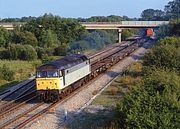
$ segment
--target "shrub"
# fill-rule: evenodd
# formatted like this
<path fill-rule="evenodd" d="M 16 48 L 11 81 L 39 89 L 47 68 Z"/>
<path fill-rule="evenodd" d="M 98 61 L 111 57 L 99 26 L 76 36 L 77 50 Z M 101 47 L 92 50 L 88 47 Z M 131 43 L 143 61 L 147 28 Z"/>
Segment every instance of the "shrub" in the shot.
<path fill-rule="evenodd" d="M 160 40 L 159 45 L 163 46 L 167 45 L 171 45 L 177 48 L 178 47 L 180 47 L 180 38 L 178 37 L 167 37 L 165 38 Z"/>
<path fill-rule="evenodd" d="M 14 78 L 14 76 L 15 72 L 11 70 L 10 69 L 10 68 L 5 65 L 4 64 L 2 68 L 0 68 L 0 78 L 1 78 L 8 81 L 12 81 Z"/>
<path fill-rule="evenodd" d="M 4 28 L 0 26 L 0 47 L 7 47 L 7 44 L 9 40 L 9 35 L 8 31 Z"/>
<path fill-rule="evenodd" d="M 30 45 L 25 45 L 15 44 L 11 44 L 9 50 L 8 50 L 10 54 L 10 59 L 14 59 L 27 60 L 32 60 L 37 59 L 37 54 L 34 48 Z"/>
<path fill-rule="evenodd" d="M 144 61 L 143 65 L 145 66 L 149 66 L 151 67 L 153 66 L 162 68 L 175 69 L 179 71 L 180 71 L 180 47 L 177 48 L 172 45 L 168 44 L 166 45 L 162 45 L 156 46 L 145 55 L 143 59 Z"/>
<path fill-rule="evenodd" d="M 25 53 L 25 56 L 24 60 L 33 60 L 37 59 L 37 53 L 34 48 L 30 45 L 24 45 L 25 50 L 24 55 Z"/>
<path fill-rule="evenodd" d="M 25 49 L 23 45 L 17 44 L 11 44 L 8 51 L 9 51 L 10 55 L 10 59 L 16 59 L 14 60 L 21 59 L 21 60 L 25 59 L 25 55 L 24 54 L 26 50 Z"/>
<path fill-rule="evenodd" d="M 0 59 L 9 59 L 10 58 L 10 54 L 8 50 L 8 49 L 3 48 L 1 49 L 0 50 Z"/>
<path fill-rule="evenodd" d="M 156 69 L 157 70 L 153 72 L 145 77 L 144 82 L 139 83 L 136 88 L 133 88 L 133 90 L 124 96 L 124 97 L 123 101 L 118 103 L 116 108 L 119 112 L 121 123 L 123 123 L 123 128 L 178 128 L 178 122 L 179 118 L 178 114 L 180 106 L 179 105 L 179 101 L 180 79 L 178 75 L 174 72 L 167 71 Z"/>
<path fill-rule="evenodd" d="M 46 53 L 44 49 L 45 48 L 40 47 L 36 47 L 36 49 L 37 55 L 39 59 L 42 59 L 43 57 Z"/>
<path fill-rule="evenodd" d="M 66 55 L 67 45 L 63 44 L 64 45 L 61 45 L 55 48 L 54 51 L 54 55 L 59 56 L 65 56 Z"/>
<path fill-rule="evenodd" d="M 26 31 L 20 31 L 14 30 L 12 34 L 12 42 L 17 43 L 24 45 L 27 44 L 33 46 L 37 46 L 38 44 L 38 42 L 34 34 L 30 32 Z"/>

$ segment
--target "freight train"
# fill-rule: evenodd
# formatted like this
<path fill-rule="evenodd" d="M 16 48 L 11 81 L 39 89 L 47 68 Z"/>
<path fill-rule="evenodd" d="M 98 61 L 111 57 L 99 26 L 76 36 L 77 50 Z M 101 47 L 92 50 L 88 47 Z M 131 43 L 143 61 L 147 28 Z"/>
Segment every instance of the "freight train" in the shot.
<path fill-rule="evenodd" d="M 118 50 L 112 52 L 108 52 L 103 58 L 98 59 L 98 62 L 90 61 L 91 58 L 89 58 L 85 55 L 81 54 L 76 54 L 67 56 L 61 59 L 50 61 L 42 65 L 36 69 L 36 88 L 39 99 L 39 100 L 44 101 L 52 101 L 57 100 L 66 96 L 73 91 L 86 83 L 90 80 L 94 78 L 99 74 L 105 71 L 111 66 L 113 65 L 133 51 L 136 49 L 131 49 L 125 52 L 124 54 L 122 51 L 130 45 L 128 44 L 122 48 L 118 48 Z M 133 44 L 137 42 L 139 38 L 140 37 L 135 37 L 133 42 L 132 40 L 130 44 Z M 122 56 L 115 55 L 121 51 L 122 54 Z M 112 55 L 114 56 L 109 56 Z"/>

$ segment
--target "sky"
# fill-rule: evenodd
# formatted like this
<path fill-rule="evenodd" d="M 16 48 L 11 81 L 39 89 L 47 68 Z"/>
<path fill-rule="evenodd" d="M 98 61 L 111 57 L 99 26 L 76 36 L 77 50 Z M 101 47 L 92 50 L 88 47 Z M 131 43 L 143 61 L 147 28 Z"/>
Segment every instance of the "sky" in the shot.
<path fill-rule="evenodd" d="M 171 0 L 0 0 L 0 18 L 18 18 L 30 16 L 37 16 L 35 17 L 41 16 L 46 13 L 52 13 L 53 15 L 57 15 L 62 17 L 83 18 L 87 18 L 93 16 L 105 16 L 114 15 L 123 16 L 127 16 L 131 18 L 139 18 L 142 11 L 150 8 L 163 10 L 165 5 L 170 1 L 173 1 Z"/>

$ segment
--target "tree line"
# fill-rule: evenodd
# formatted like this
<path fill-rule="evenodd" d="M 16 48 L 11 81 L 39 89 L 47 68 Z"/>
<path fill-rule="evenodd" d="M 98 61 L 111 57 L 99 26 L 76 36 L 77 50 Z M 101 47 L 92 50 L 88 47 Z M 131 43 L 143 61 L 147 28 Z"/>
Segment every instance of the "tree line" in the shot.
<path fill-rule="evenodd" d="M 93 17 L 86 19 L 82 19 L 64 18 L 50 14 L 44 14 L 44 15 L 36 18 L 34 17 L 30 17 L 18 19 L 14 18 L 2 19 L 1 22 L 27 22 L 20 27 L 16 25 L 13 31 L 8 31 L 1 27 L 0 28 L 0 59 L 11 59 L 15 60 L 17 59 L 24 60 L 28 60 L 41 59 L 46 58 L 50 56 L 64 56 L 68 54 L 77 53 L 81 53 L 85 51 L 93 49 L 96 50 L 100 49 L 111 43 L 115 43 L 117 39 L 117 32 L 113 30 L 94 30 L 88 31 L 82 26 L 81 26 L 79 22 L 86 21 L 94 22 L 99 21 L 103 22 L 104 21 L 119 21 L 124 20 L 129 18 L 125 17 L 115 16 L 99 17 Z M 122 38 L 124 39 L 132 35 L 134 31 L 128 30 L 124 30 Z"/>
<path fill-rule="evenodd" d="M 164 10 L 154 9 L 150 9 L 152 8 L 144 10 L 141 14 L 141 18 L 138 20 L 144 20 L 148 21 L 159 20 L 157 21 L 161 20 L 159 21 L 164 20 L 169 20 L 174 19 L 178 20 L 180 17 L 180 0 L 172 0 L 174 1 L 170 1 L 164 8 Z"/>

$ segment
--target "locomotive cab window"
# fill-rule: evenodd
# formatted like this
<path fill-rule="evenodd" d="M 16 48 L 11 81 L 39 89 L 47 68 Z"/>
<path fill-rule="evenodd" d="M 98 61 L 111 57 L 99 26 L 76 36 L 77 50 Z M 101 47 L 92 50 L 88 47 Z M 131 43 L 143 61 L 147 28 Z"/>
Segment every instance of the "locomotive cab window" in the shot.
<path fill-rule="evenodd" d="M 47 75 L 46 71 L 37 71 L 36 75 L 38 78 L 45 77 L 46 77 L 46 73 Z"/>
<path fill-rule="evenodd" d="M 47 77 L 58 77 L 59 76 L 58 71 L 47 71 Z"/>

